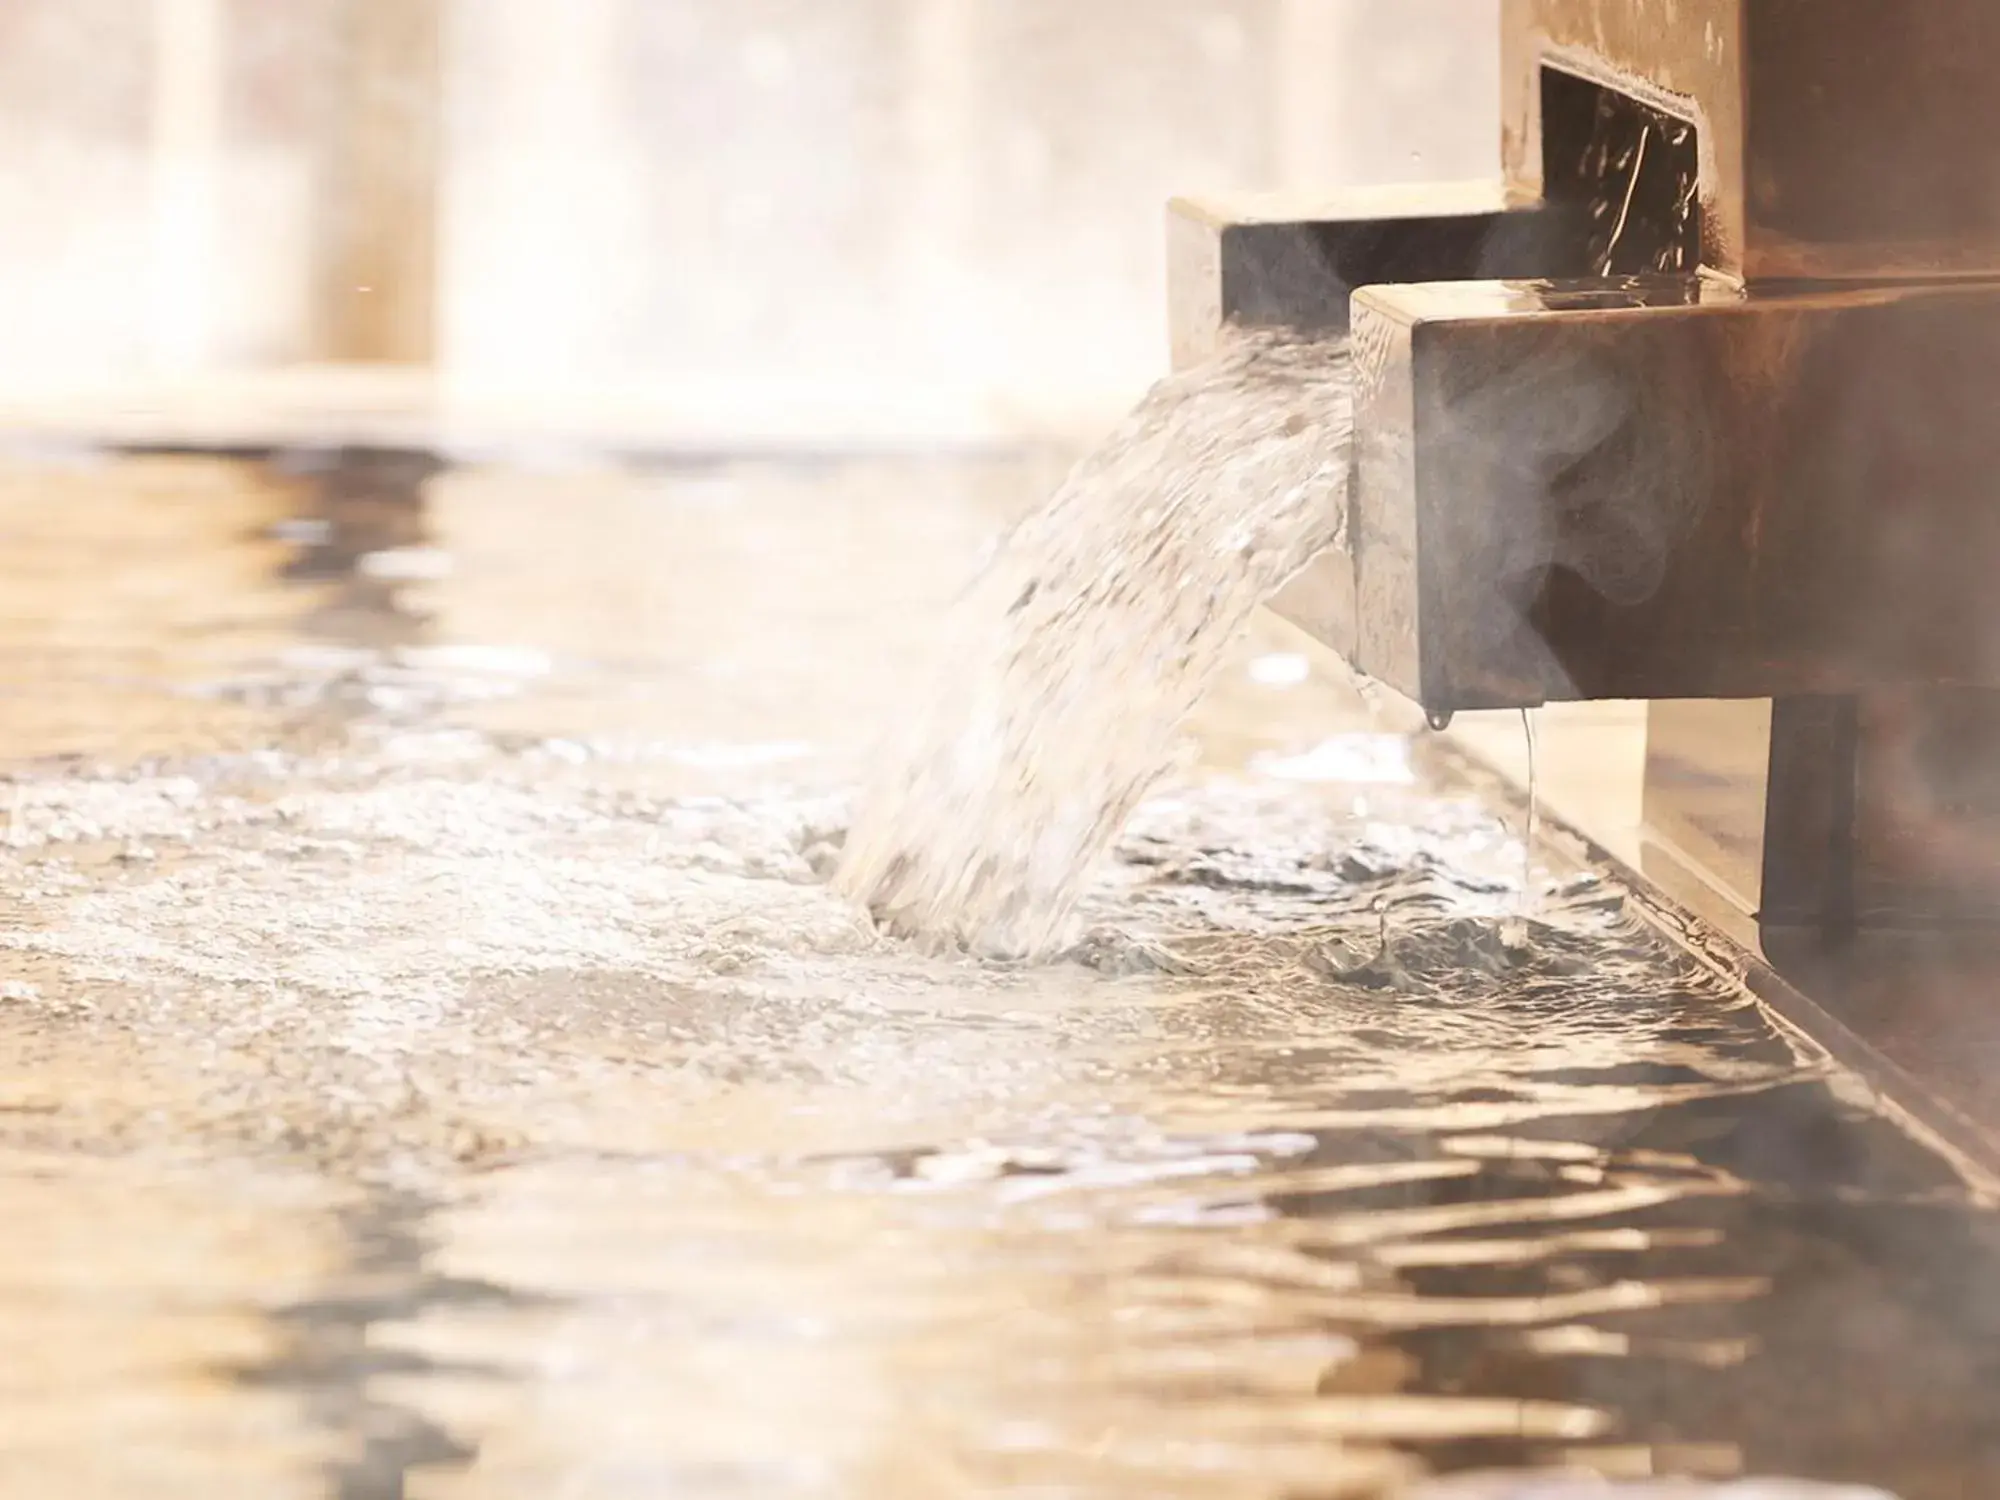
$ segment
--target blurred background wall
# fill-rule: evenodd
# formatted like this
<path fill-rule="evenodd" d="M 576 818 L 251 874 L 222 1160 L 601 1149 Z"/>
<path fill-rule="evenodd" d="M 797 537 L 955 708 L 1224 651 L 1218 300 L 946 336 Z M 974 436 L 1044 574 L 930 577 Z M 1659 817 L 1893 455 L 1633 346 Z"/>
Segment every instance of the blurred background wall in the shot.
<path fill-rule="evenodd" d="M 0 395 L 86 393 L 334 363 L 425 372 L 455 389 L 519 400 L 648 403 L 725 439 L 739 427 L 973 437 L 1087 423 L 1127 402 L 1163 368 L 1162 202 L 1173 191 L 1492 175 L 1497 166 L 1497 0 L 4 0 L 0 34 Z"/>

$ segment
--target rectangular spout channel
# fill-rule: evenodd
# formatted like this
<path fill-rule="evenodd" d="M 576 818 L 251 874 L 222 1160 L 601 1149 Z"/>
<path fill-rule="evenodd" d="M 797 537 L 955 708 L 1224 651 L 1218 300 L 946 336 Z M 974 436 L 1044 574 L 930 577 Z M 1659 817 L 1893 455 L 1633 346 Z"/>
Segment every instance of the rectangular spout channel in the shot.
<path fill-rule="evenodd" d="M 1917 686 L 2000 686 L 2000 285 L 1755 290 L 1680 279 L 1646 283 L 1441 283 L 1369 287 L 1355 293 L 1356 446 L 1347 552 L 1321 558 L 1314 597 L 1335 603 L 1310 626 L 1360 668 L 1436 712 L 1588 699 L 1764 698 Z"/>
<path fill-rule="evenodd" d="M 1587 199 L 1516 203 L 1496 181 L 1352 188 L 1325 194 L 1235 194 L 1176 198 L 1169 204 L 1167 241 L 1169 324 L 1174 367 L 1185 368 L 1212 354 L 1232 330 L 1277 327 L 1312 332 L 1346 331 L 1354 291 L 1376 283 L 1594 274 L 1587 241 L 1594 207 Z M 1320 565 L 1306 570 L 1273 601 L 1276 611 L 1324 641 L 1347 633 L 1354 618 L 1352 568 Z"/>
<path fill-rule="evenodd" d="M 1353 188 L 1316 195 L 1257 193 L 1176 197 L 1168 206 L 1168 305 L 1174 364 L 1181 368 L 1213 352 L 1227 328 L 1282 327 L 1321 332 L 1347 329 L 1352 291 L 1373 283 L 1584 274 L 1585 207 L 1512 204 L 1498 181 Z"/>

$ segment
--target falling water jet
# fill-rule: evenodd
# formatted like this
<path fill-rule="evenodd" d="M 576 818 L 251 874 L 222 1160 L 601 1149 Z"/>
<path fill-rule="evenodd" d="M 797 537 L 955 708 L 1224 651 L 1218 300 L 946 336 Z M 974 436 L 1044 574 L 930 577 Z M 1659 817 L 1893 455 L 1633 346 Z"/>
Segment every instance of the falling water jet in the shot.
<path fill-rule="evenodd" d="M 947 622 L 935 679 L 875 759 L 876 777 L 863 793 L 834 884 L 892 932 L 953 942 L 987 956 L 1043 958 L 1060 951 L 1080 887 L 1141 799 L 1171 766 L 1179 732 L 1254 612 L 1316 555 L 1342 541 L 1351 441 L 1351 386 L 1345 338 L 1262 330 L 1237 336 L 1212 360 L 1163 381 L 1109 440 L 1075 469 L 1054 496 L 1006 537 Z"/>

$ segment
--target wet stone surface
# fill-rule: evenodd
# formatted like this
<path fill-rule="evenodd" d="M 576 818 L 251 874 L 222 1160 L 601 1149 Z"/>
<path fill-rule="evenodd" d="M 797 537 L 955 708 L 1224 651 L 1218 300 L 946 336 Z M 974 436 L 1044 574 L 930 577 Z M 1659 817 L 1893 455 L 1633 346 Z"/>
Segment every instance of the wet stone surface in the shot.
<path fill-rule="evenodd" d="M 1048 484 L 1050 465 L 1026 460 L 700 469 L 646 476 L 446 472 L 409 500 L 382 550 L 324 559 L 342 520 L 304 481 L 186 460 L 0 471 L 0 1244 L 0 1494 L 342 1496 L 1403 1496 L 1436 1471 L 1482 1475 L 1473 1494 L 1539 1495 L 1483 1471 L 1573 1467 L 1625 1480 L 1794 1475 L 1940 1500 L 2000 1491 L 2000 1237 L 1960 1172 L 1742 993 L 1716 958 L 1667 944 L 1616 887 L 1545 848 L 1523 922 L 1517 816 L 1377 724 L 1295 637 L 1263 620 L 1198 718 L 1187 770 L 1126 831 L 1061 962 L 1032 968 L 922 953 L 882 935 L 825 886 L 877 728 L 920 675 L 924 634 L 995 530 Z"/>

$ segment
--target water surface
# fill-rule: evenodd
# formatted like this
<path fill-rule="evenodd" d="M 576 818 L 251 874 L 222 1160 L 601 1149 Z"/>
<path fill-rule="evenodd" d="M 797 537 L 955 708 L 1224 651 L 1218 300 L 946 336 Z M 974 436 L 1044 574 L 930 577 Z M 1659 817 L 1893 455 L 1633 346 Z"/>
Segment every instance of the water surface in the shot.
<path fill-rule="evenodd" d="M 1424 748 L 1378 732 L 1344 686 L 1275 622 L 1260 622 L 1199 715 L 1196 754 L 1132 825 L 1082 913 L 1089 936 L 1066 962 L 1034 970 L 923 956 L 881 936 L 822 885 L 880 717 L 913 688 L 930 624 L 998 527 L 1045 491 L 1053 466 L 1028 460 L 686 468 L 662 475 L 445 473 L 413 502 L 183 459 L 0 472 L 0 1133 L 0 1494 L 99 1496 L 1392 1496 L 1424 1472 L 1579 1462 L 1613 1474 L 1782 1472 L 1876 1482 L 1911 1500 L 2000 1493 L 2000 1243 L 1961 1175 L 1701 957 L 1659 941 L 1614 886 L 1544 850 L 1542 923 L 1520 949 L 1493 936 L 1518 899 L 1518 812 L 1473 794 Z"/>

